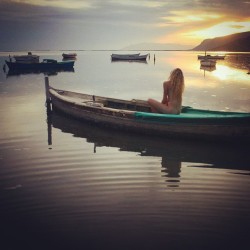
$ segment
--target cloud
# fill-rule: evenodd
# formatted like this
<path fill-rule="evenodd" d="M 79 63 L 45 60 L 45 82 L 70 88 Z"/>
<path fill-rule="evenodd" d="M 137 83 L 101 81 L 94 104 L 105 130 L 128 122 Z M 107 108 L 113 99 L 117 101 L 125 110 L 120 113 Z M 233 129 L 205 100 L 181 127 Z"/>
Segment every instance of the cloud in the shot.
<path fill-rule="evenodd" d="M 77 9 L 81 8 L 86 9 L 84 8 L 89 8 L 92 6 L 91 3 L 93 1 L 75 0 L 70 1 L 66 0 L 10 0 L 10 2 L 18 4 L 30 5 L 48 7 L 53 7 L 69 9 Z"/>
<path fill-rule="evenodd" d="M 170 10 L 167 14 L 162 16 L 160 22 L 156 25 L 163 30 L 165 30 L 165 34 L 157 37 L 157 41 L 163 43 L 181 41 L 186 44 L 192 44 L 197 43 L 200 39 L 200 43 L 204 39 L 218 36 L 222 36 L 234 33 L 242 32 L 250 30 L 249 25 L 250 21 L 249 12 L 244 1 L 234 1 L 230 0 L 222 1 L 213 0 L 209 2 L 201 0 L 193 1 L 194 5 L 186 5 L 186 8 L 180 9 Z"/>
<path fill-rule="evenodd" d="M 210 36 L 215 36 L 218 32 L 218 28 L 220 24 L 229 25 L 232 31 L 239 30 L 239 32 L 247 28 L 246 24 L 250 21 L 249 14 L 249 0 L 185 0 L 180 1 L 166 0 L 89 0 L 0 0 L 0 22 L 2 35 L 0 39 L 1 48 L 8 47 L 15 47 L 17 41 L 28 47 L 32 47 L 36 46 L 46 48 L 55 49 L 55 46 L 59 49 L 66 47 L 84 49 L 112 48 L 118 49 L 132 44 L 146 42 L 179 43 L 197 45 L 206 34 L 199 33 L 203 30 L 207 30 Z"/>

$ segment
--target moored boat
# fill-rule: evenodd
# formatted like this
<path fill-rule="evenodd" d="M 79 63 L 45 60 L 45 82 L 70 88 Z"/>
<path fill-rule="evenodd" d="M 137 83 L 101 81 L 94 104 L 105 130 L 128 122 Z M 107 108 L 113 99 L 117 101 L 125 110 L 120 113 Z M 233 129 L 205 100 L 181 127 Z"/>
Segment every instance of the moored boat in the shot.
<path fill-rule="evenodd" d="M 76 53 L 63 53 L 62 55 L 63 59 L 76 59 L 77 55 Z"/>
<path fill-rule="evenodd" d="M 47 100 L 51 102 L 53 108 L 77 119 L 83 120 L 114 129 L 131 131 L 141 134 L 155 135 L 163 137 L 173 137 L 202 140 L 225 141 L 244 142 L 242 141 L 250 142 L 250 113 L 231 112 L 215 111 L 196 109 L 189 107 L 183 107 L 181 114 L 177 115 L 173 114 L 164 114 L 152 113 L 148 104 L 146 101 L 134 99 L 130 101 L 91 95 L 78 93 L 64 90 L 56 89 L 49 86 L 48 78 L 45 78 L 46 88 L 46 94 Z"/>
<path fill-rule="evenodd" d="M 51 59 L 45 59 L 41 62 L 25 63 L 13 62 L 9 61 L 5 61 L 10 71 L 11 70 L 15 71 L 20 70 L 43 70 L 50 69 L 48 70 L 57 69 L 72 69 L 74 66 L 75 61 L 66 61 L 58 62 L 57 60 Z"/>
<path fill-rule="evenodd" d="M 112 54 L 111 57 L 112 60 L 126 60 L 137 61 L 135 60 L 140 61 L 145 61 L 147 59 L 148 55 L 149 54 L 142 55 L 139 53 L 137 54 Z"/>

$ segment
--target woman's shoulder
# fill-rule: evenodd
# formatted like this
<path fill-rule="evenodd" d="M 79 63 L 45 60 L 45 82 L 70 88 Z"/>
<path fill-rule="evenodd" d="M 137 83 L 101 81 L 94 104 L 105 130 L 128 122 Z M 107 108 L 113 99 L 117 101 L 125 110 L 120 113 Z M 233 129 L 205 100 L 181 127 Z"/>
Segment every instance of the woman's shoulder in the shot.
<path fill-rule="evenodd" d="M 167 80 L 163 82 L 163 87 L 165 88 L 170 86 L 171 85 L 171 81 Z"/>

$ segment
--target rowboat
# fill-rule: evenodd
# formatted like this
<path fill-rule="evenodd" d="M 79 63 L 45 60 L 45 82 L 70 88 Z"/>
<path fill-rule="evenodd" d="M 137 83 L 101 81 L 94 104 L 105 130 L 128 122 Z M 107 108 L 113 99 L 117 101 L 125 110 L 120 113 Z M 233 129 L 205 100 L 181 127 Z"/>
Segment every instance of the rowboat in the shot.
<path fill-rule="evenodd" d="M 202 66 L 211 67 L 215 67 L 216 63 L 216 60 L 206 59 L 204 59 L 200 61 L 200 65 Z"/>
<path fill-rule="evenodd" d="M 45 77 L 46 95 L 47 102 L 52 103 L 52 108 L 60 111 L 74 118 L 94 123 L 98 125 L 108 127 L 113 129 L 130 131 L 142 134 L 154 135 L 164 137 L 174 137 L 191 139 L 206 140 L 241 141 L 250 142 L 250 113 L 236 112 L 231 112 L 215 111 L 196 109 L 189 107 L 183 107 L 181 114 L 164 114 L 152 113 L 148 104 L 146 101 L 134 99 L 132 100 L 125 100 L 78 93 L 64 90 L 56 89 L 50 86 L 48 77 Z"/>
<path fill-rule="evenodd" d="M 124 60 L 139 61 L 145 61 L 147 58 L 148 54 L 143 55 L 137 54 L 112 54 L 111 57 L 112 60 Z"/>
<path fill-rule="evenodd" d="M 66 61 L 58 62 L 57 60 L 51 59 L 45 59 L 41 62 L 27 63 L 13 62 L 5 60 L 7 61 L 5 61 L 10 71 L 11 70 L 44 70 L 49 69 L 47 70 L 64 69 L 72 69 L 74 65 L 75 62 L 73 61 Z"/>
<path fill-rule="evenodd" d="M 75 53 L 63 53 L 62 55 L 63 59 L 76 59 L 77 54 Z"/>

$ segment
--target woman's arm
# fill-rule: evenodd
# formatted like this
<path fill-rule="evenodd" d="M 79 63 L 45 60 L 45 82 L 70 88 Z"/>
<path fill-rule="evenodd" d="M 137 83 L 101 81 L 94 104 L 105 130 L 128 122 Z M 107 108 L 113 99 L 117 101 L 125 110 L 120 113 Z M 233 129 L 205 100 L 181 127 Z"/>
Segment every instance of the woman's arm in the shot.
<path fill-rule="evenodd" d="M 164 104 L 168 105 L 169 100 L 168 81 L 164 81 L 166 82 L 163 82 L 163 98 L 161 103 Z"/>

